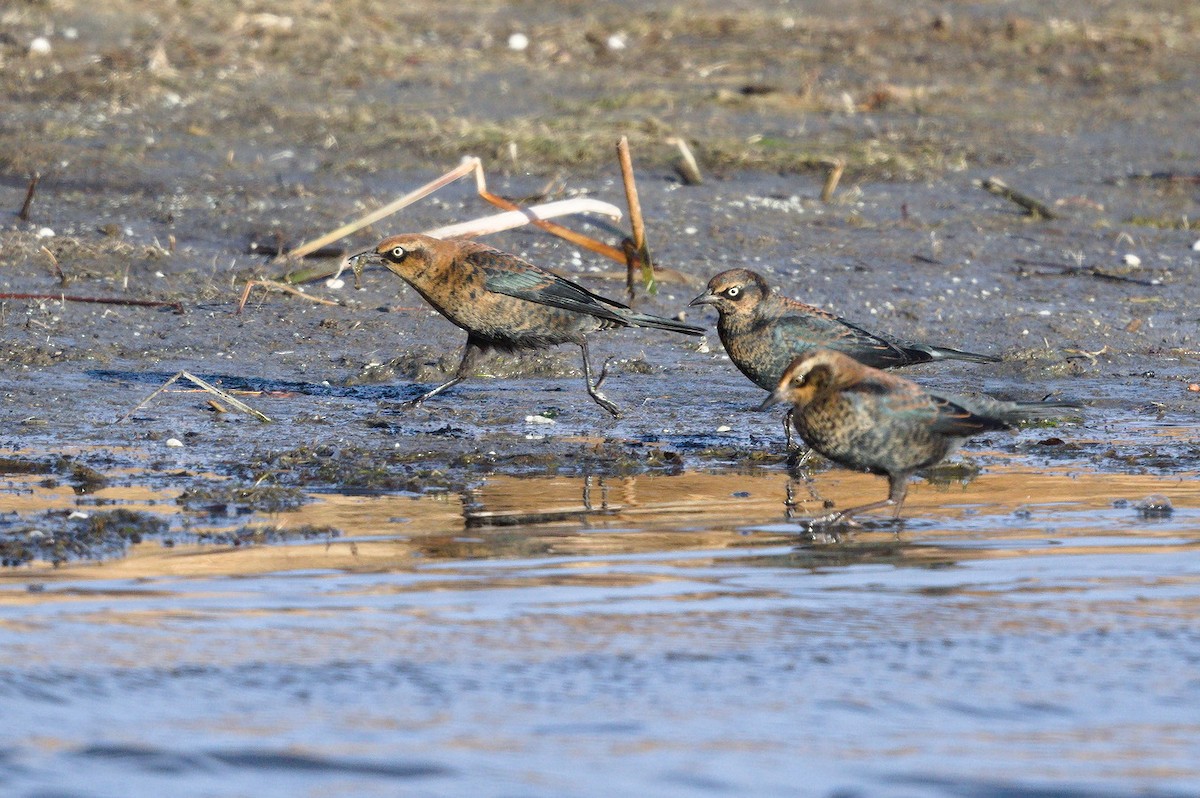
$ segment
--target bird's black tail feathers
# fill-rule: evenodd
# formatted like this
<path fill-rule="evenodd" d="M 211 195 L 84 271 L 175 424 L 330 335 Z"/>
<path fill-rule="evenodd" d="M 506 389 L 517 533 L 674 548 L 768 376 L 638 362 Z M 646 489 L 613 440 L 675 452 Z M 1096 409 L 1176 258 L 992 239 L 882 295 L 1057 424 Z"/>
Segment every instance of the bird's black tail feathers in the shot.
<path fill-rule="evenodd" d="M 978 363 L 993 363 L 1002 362 L 1001 358 L 996 356 L 969 352 L 941 346 L 921 346 L 917 349 L 930 355 L 932 360 L 957 360 Z"/>
<path fill-rule="evenodd" d="M 698 336 L 706 333 L 705 329 L 656 315 L 631 312 L 625 312 L 621 316 L 632 325 L 642 327 L 660 329 L 683 334 Z"/>

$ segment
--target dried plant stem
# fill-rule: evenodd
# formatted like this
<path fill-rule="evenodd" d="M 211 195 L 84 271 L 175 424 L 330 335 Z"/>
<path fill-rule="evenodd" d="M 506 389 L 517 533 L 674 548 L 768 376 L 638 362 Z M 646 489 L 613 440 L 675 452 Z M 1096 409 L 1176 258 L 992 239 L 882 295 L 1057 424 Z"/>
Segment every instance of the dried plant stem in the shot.
<path fill-rule="evenodd" d="M 639 200 L 627 136 L 622 136 L 617 145 L 617 152 L 630 215 L 632 238 L 624 253 L 628 271 L 627 286 L 630 300 L 634 293 L 634 268 L 640 263 L 643 283 L 647 291 L 652 294 L 657 292 L 657 286 L 654 280 L 653 265 L 645 235 L 645 227 Z"/>
<path fill-rule="evenodd" d="M 1025 209 L 1027 214 L 1035 218 L 1050 220 L 1057 219 L 1059 215 L 1054 212 L 1044 203 L 1028 195 L 1011 188 L 1002 180 L 996 177 L 990 177 L 980 181 L 976 181 L 976 185 L 993 194 L 1008 200 Z"/>
<path fill-rule="evenodd" d="M 40 173 L 35 171 L 29 182 L 24 200 L 21 208 L 18 214 L 18 218 L 22 221 L 28 221 L 31 204 L 35 194 L 40 178 Z"/>
<path fill-rule="evenodd" d="M 300 258 L 396 212 L 441 188 L 473 172 L 480 164 L 479 158 L 465 158 L 461 164 L 438 178 L 408 193 L 386 205 L 338 228 L 318 238 L 303 244 L 288 253 L 289 257 Z"/>
<path fill-rule="evenodd" d="M 61 285 L 65 286 L 68 282 L 67 278 L 54 254 L 44 245 L 39 248 L 48 258 L 51 264 L 53 270 Z"/>
<path fill-rule="evenodd" d="M 831 202 L 834 194 L 842 176 L 845 166 L 845 161 L 840 158 L 826 162 L 829 168 L 821 193 L 820 198 L 822 202 L 827 204 Z"/>
<path fill-rule="evenodd" d="M 269 291 L 276 291 L 289 294 L 318 304 L 331 305 L 335 306 L 340 304 L 336 301 L 309 295 L 290 285 L 272 280 L 260 279 L 252 279 L 247 282 L 238 304 L 237 315 L 241 314 L 248 300 L 251 290 L 255 287 L 261 287 Z"/>
<path fill-rule="evenodd" d="M 703 184 L 703 178 L 697 162 L 685 139 L 676 137 L 667 139 L 667 144 L 674 144 L 680 152 L 680 158 L 675 165 L 676 172 L 679 174 L 685 185 L 699 185 Z"/>
<path fill-rule="evenodd" d="M 165 307 L 173 309 L 176 313 L 182 313 L 184 309 L 182 303 L 169 301 L 127 299 L 117 298 L 86 297 L 61 294 L 35 293 L 22 293 L 2 292 L 0 296 L 0 300 L 8 299 L 17 300 L 42 300 L 70 302 L 105 304 L 123 306 L 148 307 Z"/>
<path fill-rule="evenodd" d="M 136 406 L 114 423 L 122 423 L 181 378 L 189 381 L 215 397 L 227 403 L 230 407 L 253 416 L 265 423 L 272 422 L 270 418 L 224 391 L 193 375 L 185 370 L 181 370 L 173 376 Z"/>

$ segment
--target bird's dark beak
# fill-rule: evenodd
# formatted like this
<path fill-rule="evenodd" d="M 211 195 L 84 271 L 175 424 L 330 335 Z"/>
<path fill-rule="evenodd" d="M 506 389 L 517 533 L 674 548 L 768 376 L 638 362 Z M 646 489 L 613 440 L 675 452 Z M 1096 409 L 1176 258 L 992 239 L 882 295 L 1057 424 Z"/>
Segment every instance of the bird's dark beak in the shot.
<path fill-rule="evenodd" d="M 769 395 L 757 409 L 760 412 L 784 401 L 780 389 L 777 389 Z"/>
<path fill-rule="evenodd" d="M 695 306 L 716 304 L 716 296 L 710 291 L 706 291 L 689 302 L 689 306 Z"/>
<path fill-rule="evenodd" d="M 379 259 L 378 255 L 374 249 L 368 249 L 347 257 L 347 264 L 352 268 L 361 269 L 366 263 L 370 263 Z"/>

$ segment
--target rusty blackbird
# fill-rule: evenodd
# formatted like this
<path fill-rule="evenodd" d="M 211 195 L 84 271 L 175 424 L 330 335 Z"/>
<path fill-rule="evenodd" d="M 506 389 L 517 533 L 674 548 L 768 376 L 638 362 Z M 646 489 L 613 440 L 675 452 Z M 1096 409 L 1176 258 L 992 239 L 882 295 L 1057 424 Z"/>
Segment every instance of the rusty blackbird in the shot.
<path fill-rule="evenodd" d="M 888 499 L 841 511 L 820 520 L 837 522 L 863 511 L 892 506 L 894 518 L 899 516 L 910 476 L 919 469 L 938 463 L 969 437 L 988 431 L 1014 428 L 1019 422 L 1078 416 L 1078 405 L 1070 402 L 1009 402 L 982 396 L 967 398 L 931 393 L 905 378 L 860 363 L 839 351 L 816 348 L 793 360 L 764 406 L 782 401 L 792 405 L 791 421 L 806 444 L 826 458 L 849 468 L 887 476 L 890 485 Z"/>
<path fill-rule="evenodd" d="M 460 363 L 453 377 L 410 403 L 417 405 L 465 380 L 489 350 L 508 352 L 541 348 L 572 342 L 581 348 L 584 380 L 590 397 L 616 418 L 620 410 L 598 390 L 605 373 L 593 384 L 586 334 L 615 327 L 641 326 L 691 335 L 704 335 L 704 329 L 663 317 L 635 312 L 617 301 L 602 297 L 571 281 L 513 255 L 472 240 L 442 240 L 419 234 L 406 234 L 385 238 L 373 249 L 357 254 L 350 260 L 357 270 L 365 262 L 379 262 L 410 284 L 444 317 L 469 333 Z"/>

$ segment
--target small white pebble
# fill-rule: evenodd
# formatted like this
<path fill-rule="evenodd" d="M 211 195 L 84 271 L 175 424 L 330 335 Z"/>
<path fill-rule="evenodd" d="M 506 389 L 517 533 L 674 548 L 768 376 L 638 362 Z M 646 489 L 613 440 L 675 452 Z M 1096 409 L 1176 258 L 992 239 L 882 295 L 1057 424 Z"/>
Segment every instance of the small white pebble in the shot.
<path fill-rule="evenodd" d="M 608 37 L 606 44 L 609 50 L 623 50 L 627 46 L 624 34 L 617 33 Z"/>
<path fill-rule="evenodd" d="M 168 438 L 165 443 L 166 446 L 172 448 L 180 448 L 184 446 L 183 442 L 176 438 Z"/>
<path fill-rule="evenodd" d="M 63 37 L 68 40 L 75 40 L 79 38 L 79 33 L 77 29 L 72 27 L 67 27 L 62 32 Z"/>
<path fill-rule="evenodd" d="M 68 519 L 86 519 L 90 517 L 88 513 L 76 510 L 69 513 Z"/>
<path fill-rule="evenodd" d="M 1141 258 L 1134 254 L 1130 253 L 1124 255 L 1122 259 L 1125 265 L 1133 267 L 1137 267 L 1141 265 Z"/>
<path fill-rule="evenodd" d="M 36 234 L 38 238 L 48 238 L 55 237 L 56 234 L 54 230 L 48 227 L 43 227 L 38 230 Z"/>
<path fill-rule="evenodd" d="M 696 235 L 699 230 L 695 227 L 688 226 L 684 230 L 685 235 Z M 1200 245 L 1200 241 L 1198 241 L 1197 244 Z"/>
<path fill-rule="evenodd" d="M 1197 240 L 1197 241 L 1193 243 L 1192 248 L 1193 251 L 1200 251 L 1200 239 Z"/>
<path fill-rule="evenodd" d="M 165 274 L 164 273 L 160 271 L 156 271 L 153 275 L 157 278 L 164 278 Z"/>
<path fill-rule="evenodd" d="M 30 42 L 29 49 L 30 55 L 44 56 L 50 54 L 52 50 L 51 42 L 45 37 L 37 37 Z"/>
<path fill-rule="evenodd" d="M 527 415 L 525 418 L 525 422 L 529 424 L 535 424 L 552 425 L 556 423 L 553 419 L 540 415 Z"/>
<path fill-rule="evenodd" d="M 339 278 L 331 278 L 325 282 L 325 286 L 329 289 L 334 290 L 339 290 L 345 286 L 345 281 Z"/>
<path fill-rule="evenodd" d="M 716 428 L 716 433 L 722 433 L 730 431 L 731 427 L 727 425 L 722 425 Z"/>
<path fill-rule="evenodd" d="M 507 43 L 510 49 L 516 51 L 524 51 L 529 46 L 529 39 L 524 33 L 514 33 L 509 36 Z"/>

